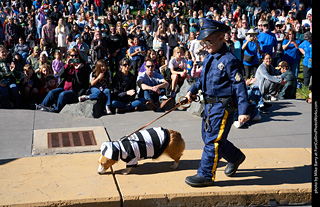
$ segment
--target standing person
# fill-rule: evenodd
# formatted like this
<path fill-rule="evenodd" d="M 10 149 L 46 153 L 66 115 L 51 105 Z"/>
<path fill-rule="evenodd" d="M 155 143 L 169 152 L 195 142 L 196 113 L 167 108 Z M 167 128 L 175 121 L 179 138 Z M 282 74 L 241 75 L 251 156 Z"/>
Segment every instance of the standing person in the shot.
<path fill-rule="evenodd" d="M 196 175 L 187 177 L 185 182 L 192 187 L 199 187 L 210 186 L 214 184 L 219 157 L 225 158 L 228 162 L 225 172 L 226 176 L 232 176 L 237 170 L 239 166 L 245 159 L 245 155 L 227 139 L 228 134 L 232 125 L 234 112 L 236 108 L 236 103 L 238 104 L 239 122 L 242 123 L 249 120 L 248 109 L 249 104 L 245 82 L 241 74 L 241 64 L 233 54 L 227 51 L 226 45 L 224 43 L 224 35 L 230 28 L 220 22 L 208 19 L 200 19 L 201 30 L 198 39 L 204 41 L 209 53 L 203 61 L 203 68 L 200 79 L 191 87 L 185 97 L 191 102 L 193 96 L 201 89 L 203 93 L 205 102 L 205 109 L 202 124 L 202 138 L 205 144 L 199 168 Z"/>
<path fill-rule="evenodd" d="M 285 39 L 282 44 L 282 48 L 284 52 L 282 59 L 288 63 L 291 71 L 295 76 L 297 78 L 299 70 L 300 56 L 299 48 L 300 40 L 297 40 L 296 37 L 296 32 L 292 29 L 290 29 L 286 35 Z"/>
<path fill-rule="evenodd" d="M 42 27 L 42 33 L 41 38 L 45 39 L 46 43 L 46 45 L 51 47 L 52 49 L 54 45 L 53 46 L 55 39 L 55 27 L 52 23 L 52 21 L 50 17 L 47 17 L 47 24 Z"/>
<path fill-rule="evenodd" d="M 142 64 L 143 64 L 144 58 L 144 57 L 146 54 L 146 50 L 144 46 L 140 46 L 139 44 L 140 44 L 138 37 L 134 37 L 133 40 L 134 46 L 130 47 L 129 52 L 130 55 L 132 59 L 132 67 L 134 76 L 137 77 Z"/>
<path fill-rule="evenodd" d="M 67 27 L 63 18 L 60 18 L 58 21 L 58 25 L 55 29 L 55 35 L 57 46 L 60 50 L 62 57 L 62 59 L 66 58 L 67 54 L 67 40 L 66 42 L 68 35 L 69 37 L 70 31 L 68 27 Z"/>
<path fill-rule="evenodd" d="M 259 44 L 261 49 L 261 53 L 258 54 L 258 58 L 261 59 L 263 54 L 266 53 L 271 54 L 274 58 L 277 52 L 277 40 L 275 34 L 269 31 L 269 25 L 268 21 L 263 21 L 262 24 L 262 29 L 263 27 L 262 33 L 261 31 L 257 37 L 259 39 L 257 40 Z"/>
<path fill-rule="evenodd" d="M 310 78 L 312 73 L 312 33 L 310 32 L 306 32 L 304 35 L 304 39 L 305 39 L 299 46 L 299 48 L 300 52 L 304 55 L 303 64 L 303 69 L 304 85 L 307 86 L 308 86 L 310 82 Z"/>
<path fill-rule="evenodd" d="M 260 47 L 258 43 L 257 42 L 257 33 L 252 29 L 250 29 L 247 34 L 247 36 L 243 43 L 242 50 L 244 50 L 244 54 L 243 63 L 245 71 L 245 77 L 246 79 L 250 78 L 250 75 L 252 71 L 253 76 L 254 76 L 259 65 L 259 62 L 257 54 L 260 52 Z"/>

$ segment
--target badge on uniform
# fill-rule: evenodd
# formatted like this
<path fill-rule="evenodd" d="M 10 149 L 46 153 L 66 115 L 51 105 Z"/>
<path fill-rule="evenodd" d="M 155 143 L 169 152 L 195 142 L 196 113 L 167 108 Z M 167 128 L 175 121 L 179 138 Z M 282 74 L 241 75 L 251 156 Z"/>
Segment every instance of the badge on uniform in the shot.
<path fill-rule="evenodd" d="M 219 70 L 223 70 L 224 68 L 224 64 L 221 62 L 222 63 L 218 64 L 218 68 Z"/>
<path fill-rule="evenodd" d="M 235 76 L 235 80 L 238 82 L 240 82 L 242 80 L 242 76 L 238 71 Z"/>

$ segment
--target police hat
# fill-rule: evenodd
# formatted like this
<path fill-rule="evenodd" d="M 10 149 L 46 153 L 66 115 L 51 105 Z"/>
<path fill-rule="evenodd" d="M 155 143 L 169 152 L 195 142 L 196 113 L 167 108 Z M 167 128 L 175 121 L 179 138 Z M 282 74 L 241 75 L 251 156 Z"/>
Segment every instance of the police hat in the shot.
<path fill-rule="evenodd" d="M 204 39 L 210 35 L 212 33 L 216 31 L 219 31 L 225 33 L 229 31 L 230 29 L 230 28 L 221 22 L 213 20 L 206 18 L 200 18 L 199 21 L 200 29 L 200 33 L 197 39 L 200 40 Z"/>

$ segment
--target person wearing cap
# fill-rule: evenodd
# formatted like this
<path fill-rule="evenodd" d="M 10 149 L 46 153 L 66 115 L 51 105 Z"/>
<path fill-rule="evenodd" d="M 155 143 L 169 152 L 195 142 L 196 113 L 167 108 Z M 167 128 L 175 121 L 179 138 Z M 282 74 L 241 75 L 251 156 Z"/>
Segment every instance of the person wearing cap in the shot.
<path fill-rule="evenodd" d="M 286 80 L 286 82 L 281 89 L 281 90 L 279 93 L 279 99 L 295 99 L 296 97 L 297 80 L 291 70 L 289 70 L 290 66 L 288 62 L 284 61 L 281 61 L 277 67 L 274 69 L 280 70 L 282 80 Z"/>
<path fill-rule="evenodd" d="M 261 50 L 259 45 L 257 42 L 257 33 L 253 30 L 255 29 L 250 29 L 246 34 L 247 36 L 243 43 L 242 48 L 243 52 L 244 50 L 243 66 L 244 64 L 245 73 L 245 77 L 246 79 L 250 78 L 250 74 L 252 71 L 253 76 L 254 76 L 259 65 L 259 62 L 257 54 L 258 54 L 260 50 Z"/>
<path fill-rule="evenodd" d="M 241 73 L 242 69 L 241 64 L 237 58 L 232 53 L 228 51 L 224 41 L 224 34 L 229 31 L 229 27 L 222 23 L 214 20 L 201 18 L 199 21 L 200 29 L 200 33 L 197 39 L 203 41 L 209 53 L 205 58 L 203 62 L 203 69 L 199 79 L 189 90 L 185 97 L 191 102 L 193 100 L 192 95 L 196 95 L 200 89 L 204 97 L 205 107 L 202 124 L 202 138 L 205 144 L 199 168 L 196 175 L 190 176 L 186 178 L 185 182 L 192 187 L 199 187 L 210 186 L 214 184 L 218 161 L 222 157 L 229 162 L 225 170 L 226 176 L 231 176 L 235 174 L 239 166 L 245 159 L 245 155 L 227 139 L 233 120 L 234 111 L 238 107 L 239 122 L 242 123 L 249 120 L 248 109 L 249 105 L 246 87 L 243 77 Z"/>

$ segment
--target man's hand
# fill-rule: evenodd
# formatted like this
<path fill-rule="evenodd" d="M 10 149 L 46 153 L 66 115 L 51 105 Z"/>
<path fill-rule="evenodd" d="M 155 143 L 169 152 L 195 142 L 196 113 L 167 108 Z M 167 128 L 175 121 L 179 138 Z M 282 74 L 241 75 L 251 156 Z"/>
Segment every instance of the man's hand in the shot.
<path fill-rule="evenodd" d="M 244 123 L 250 119 L 250 116 L 248 115 L 240 115 L 238 116 L 238 120 L 241 126 L 242 123 Z"/>

